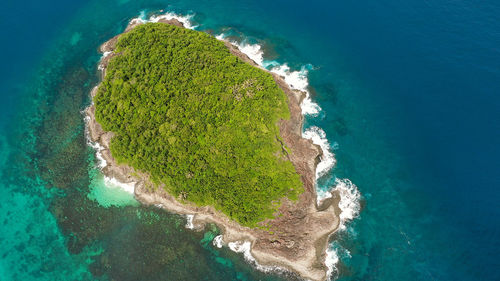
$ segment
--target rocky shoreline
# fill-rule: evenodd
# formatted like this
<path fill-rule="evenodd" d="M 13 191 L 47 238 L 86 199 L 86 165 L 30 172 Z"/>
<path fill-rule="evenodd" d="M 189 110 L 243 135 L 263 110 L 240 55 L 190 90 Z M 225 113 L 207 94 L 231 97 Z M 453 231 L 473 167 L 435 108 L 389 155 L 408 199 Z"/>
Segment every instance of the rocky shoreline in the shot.
<path fill-rule="evenodd" d="M 309 140 L 302 138 L 303 118 L 300 105 L 305 93 L 290 89 L 284 79 L 276 74 L 272 74 L 276 83 L 286 92 L 291 119 L 279 121 L 280 133 L 284 143 L 291 151 L 288 157 L 301 177 L 305 190 L 295 203 L 285 199 L 274 219 L 265 221 L 270 230 L 244 227 L 231 220 L 225 215 L 209 206 L 201 207 L 180 202 L 161 188 L 153 190 L 146 174 L 136 171 L 127 165 L 118 165 L 111 155 L 109 146 L 113 133 L 104 131 L 94 118 L 95 108 L 93 104 L 86 109 L 88 131 L 91 141 L 99 144 L 101 148 L 99 152 L 107 164 L 101 171 L 108 177 L 114 178 L 123 183 L 134 185 L 134 195 L 141 203 L 158 206 L 170 212 L 186 215 L 193 215 L 193 224 L 195 229 L 201 229 L 207 223 L 214 223 L 221 229 L 223 244 L 250 242 L 250 253 L 259 265 L 283 268 L 299 274 L 303 278 L 315 281 L 324 281 L 327 277 L 327 268 L 325 264 L 326 250 L 330 235 L 339 227 L 339 195 L 334 193 L 331 198 L 325 199 L 318 207 L 316 201 L 315 178 L 316 165 L 320 162 L 321 148 Z M 99 66 L 104 77 L 109 59 L 118 54 L 113 53 L 119 34 L 100 46 L 100 52 L 107 54 L 102 60 Z M 258 65 L 231 43 L 224 42 L 232 54 L 257 67 Z M 160 22 L 183 27 L 182 23 L 174 19 L 170 20 L 161 19 Z M 125 32 L 142 23 L 141 21 L 131 21 Z M 96 93 L 97 85 L 91 93 L 92 99 Z"/>

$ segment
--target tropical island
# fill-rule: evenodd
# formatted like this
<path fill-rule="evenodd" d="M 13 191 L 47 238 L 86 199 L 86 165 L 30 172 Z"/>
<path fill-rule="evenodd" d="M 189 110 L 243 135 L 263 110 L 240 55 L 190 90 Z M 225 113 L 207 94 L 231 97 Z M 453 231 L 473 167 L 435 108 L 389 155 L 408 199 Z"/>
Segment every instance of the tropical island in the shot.
<path fill-rule="evenodd" d="M 91 92 L 93 104 L 87 109 L 89 137 L 102 147 L 101 153 L 108 165 L 102 169 L 105 175 L 133 185 L 135 197 L 144 204 L 153 204 L 172 212 L 191 216 L 194 228 L 202 228 L 205 223 L 216 223 L 223 233 L 221 239 L 224 244 L 250 242 L 250 252 L 259 265 L 288 269 L 309 280 L 326 280 L 325 252 L 330 235 L 337 229 L 339 222 L 338 195 L 334 194 L 318 206 L 316 201 L 315 170 L 321 156 L 321 148 L 301 136 L 303 121 L 300 105 L 305 93 L 291 89 L 282 78 L 261 68 L 229 42 L 221 41 L 206 33 L 185 28 L 176 20 L 161 20 L 156 23 L 131 22 L 124 33 L 114 37 L 100 47 L 100 51 L 107 54 L 101 62 L 102 82 Z"/>

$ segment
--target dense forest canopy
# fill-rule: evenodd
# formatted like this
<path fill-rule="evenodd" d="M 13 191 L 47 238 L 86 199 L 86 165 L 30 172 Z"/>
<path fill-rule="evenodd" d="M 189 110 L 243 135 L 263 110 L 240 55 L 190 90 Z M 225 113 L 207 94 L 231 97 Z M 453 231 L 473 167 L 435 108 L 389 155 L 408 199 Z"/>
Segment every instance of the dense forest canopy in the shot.
<path fill-rule="evenodd" d="M 115 51 L 116 55 L 110 60 L 105 77 L 95 97 L 96 118 L 105 130 L 115 132 L 110 146 L 112 154 L 119 163 L 124 163 L 150 175 L 152 180 L 180 199 L 191 201 L 200 206 L 211 205 L 243 225 L 256 226 L 258 222 L 271 217 L 283 196 L 295 200 L 303 190 L 303 185 L 291 162 L 286 158 L 287 148 L 283 146 L 279 133 L 278 120 L 289 118 L 286 94 L 277 85 L 270 74 L 246 63 L 230 53 L 224 43 L 205 33 L 161 23 L 148 23 L 136 27 L 119 38 Z"/>

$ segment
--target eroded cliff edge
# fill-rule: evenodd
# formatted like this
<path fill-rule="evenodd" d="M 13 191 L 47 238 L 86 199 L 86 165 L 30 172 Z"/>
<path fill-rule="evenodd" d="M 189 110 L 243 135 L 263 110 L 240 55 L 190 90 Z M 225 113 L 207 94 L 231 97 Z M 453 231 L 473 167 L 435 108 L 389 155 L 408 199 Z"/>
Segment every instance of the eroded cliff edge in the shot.
<path fill-rule="evenodd" d="M 276 214 L 274 219 L 265 221 L 270 226 L 268 230 L 244 227 L 231 220 L 225 215 L 211 207 L 198 207 L 193 204 L 182 203 L 159 187 L 153 191 L 148 188 L 150 184 L 147 175 L 139 172 L 126 165 L 118 165 L 111 155 L 109 146 L 113 133 L 103 131 L 102 127 L 97 123 L 94 116 L 95 108 L 93 104 L 87 108 L 86 113 L 88 117 L 88 130 L 91 141 L 99 143 L 101 148 L 100 152 L 108 164 L 101 170 L 106 176 L 114 178 L 124 183 L 130 183 L 135 185 L 135 197 L 144 204 L 153 204 L 174 213 L 192 215 L 195 228 L 200 228 L 207 223 L 214 223 L 220 227 L 223 233 L 222 240 L 224 244 L 235 242 L 249 241 L 251 245 L 251 254 L 259 264 L 267 266 L 275 266 L 293 271 L 307 279 L 318 281 L 326 279 L 327 268 L 324 263 L 329 236 L 338 228 L 339 222 L 338 195 L 334 193 L 332 198 L 326 200 L 318 207 L 316 203 L 315 177 L 316 165 L 320 161 L 321 149 L 310 140 L 302 138 L 303 117 L 301 111 L 300 104 L 304 96 L 302 92 L 290 89 L 283 78 L 273 73 L 274 80 L 283 90 L 287 94 L 290 114 L 290 120 L 281 120 L 279 124 L 280 134 L 285 144 L 291 152 L 288 156 L 299 174 L 304 185 L 304 191 L 295 203 L 284 198 L 282 205 Z M 103 78 L 110 58 L 118 54 L 113 53 L 119 34 L 100 46 L 100 51 L 107 54 L 100 63 Z M 256 67 L 260 67 L 230 42 L 224 42 L 229 50 L 244 61 Z M 178 20 L 159 20 L 166 24 L 171 24 L 183 27 Z M 134 21 L 125 29 L 126 33 L 142 22 Z M 91 93 L 93 98 L 98 87 L 98 85 Z"/>

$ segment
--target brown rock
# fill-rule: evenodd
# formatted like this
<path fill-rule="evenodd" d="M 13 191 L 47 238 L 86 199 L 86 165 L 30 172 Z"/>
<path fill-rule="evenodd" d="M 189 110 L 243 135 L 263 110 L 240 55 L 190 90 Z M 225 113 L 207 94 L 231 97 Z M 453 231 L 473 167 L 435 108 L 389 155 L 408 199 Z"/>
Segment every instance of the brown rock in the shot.
<path fill-rule="evenodd" d="M 290 270 L 305 278 L 316 281 L 322 281 L 326 279 L 325 252 L 330 235 L 338 228 L 339 223 L 338 212 L 338 197 L 336 196 L 324 201 L 319 208 L 316 204 L 315 176 L 316 166 L 322 153 L 320 147 L 313 144 L 311 140 L 302 138 L 303 119 L 300 104 L 306 93 L 291 89 L 280 75 L 272 74 L 275 81 L 283 90 L 287 96 L 291 119 L 279 121 L 280 135 L 284 143 L 292 152 L 287 156 L 293 164 L 304 185 L 305 192 L 301 194 L 295 203 L 285 198 L 274 219 L 264 221 L 263 225 L 269 226 L 269 231 L 259 228 L 250 228 L 241 226 L 210 206 L 198 207 L 188 202 L 181 202 L 166 192 L 162 188 L 150 189 L 152 185 L 147 175 L 125 165 L 118 165 L 109 152 L 109 144 L 113 133 L 103 131 L 101 126 L 96 122 L 94 117 L 95 109 L 93 105 L 85 111 L 89 117 L 88 128 L 91 140 L 99 142 L 105 149 L 101 152 L 108 165 L 103 169 L 103 173 L 124 182 L 135 182 L 135 197 L 144 204 L 160 205 L 168 211 L 181 214 L 194 214 L 193 222 L 198 229 L 206 223 L 216 223 L 222 230 L 224 243 L 240 241 L 248 241 L 252 242 L 251 253 L 260 264 L 276 266 Z M 260 68 L 257 64 L 240 51 L 237 47 L 228 42 L 224 43 L 232 53 L 244 61 Z M 106 52 L 114 51 L 119 34 L 100 46 L 100 52 Z M 176 20 L 159 20 L 161 22 L 182 27 L 182 23 Z M 111 54 L 101 61 L 101 67 L 105 70 L 110 57 L 117 54 Z M 140 23 L 136 21 L 130 24 L 124 32 L 129 31 Z M 96 89 L 90 94 L 94 97 Z"/>

